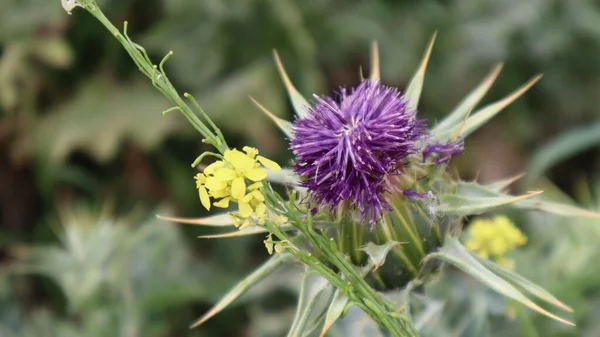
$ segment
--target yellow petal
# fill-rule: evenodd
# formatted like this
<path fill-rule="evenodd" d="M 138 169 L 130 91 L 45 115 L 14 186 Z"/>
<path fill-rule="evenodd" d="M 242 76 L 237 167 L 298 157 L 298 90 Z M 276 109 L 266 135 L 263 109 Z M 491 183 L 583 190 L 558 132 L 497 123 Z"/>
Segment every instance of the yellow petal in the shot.
<path fill-rule="evenodd" d="M 265 179 L 267 175 L 267 171 L 261 168 L 252 168 L 245 173 L 245 177 L 253 181 L 260 181 Z"/>
<path fill-rule="evenodd" d="M 265 202 L 263 201 L 265 200 L 263 194 L 259 191 L 254 191 L 250 193 L 248 194 L 250 194 L 254 197 L 253 198 L 261 202 Z"/>
<path fill-rule="evenodd" d="M 243 171 L 251 169 L 254 165 L 255 161 L 243 153 L 237 150 L 232 150 L 229 156 L 229 161 L 231 164 L 236 170 Z"/>
<path fill-rule="evenodd" d="M 253 191 L 261 188 L 262 187 L 262 183 L 261 182 L 258 182 L 254 183 L 247 187 L 247 188 L 249 191 Z"/>
<path fill-rule="evenodd" d="M 203 184 L 204 184 L 206 180 L 206 176 L 204 174 L 200 173 L 199 173 L 195 175 L 194 178 L 196 182 L 196 186 L 198 187 Z"/>
<path fill-rule="evenodd" d="M 225 167 L 217 169 L 214 172 L 214 177 L 222 181 L 229 181 L 235 178 L 236 174 L 235 170 L 228 168 Z"/>
<path fill-rule="evenodd" d="M 202 187 L 199 187 L 199 195 L 201 203 L 207 210 L 210 210 L 210 205 L 211 207 L 210 200 L 207 190 L 205 188 L 201 186 Z"/>
<path fill-rule="evenodd" d="M 244 197 L 240 199 L 240 202 L 249 203 L 252 201 L 253 197 L 254 196 L 250 193 L 244 196 Z"/>
<path fill-rule="evenodd" d="M 262 165 L 269 169 L 274 170 L 281 170 L 281 167 L 275 162 L 269 159 L 262 156 L 258 156 L 257 159 Z"/>
<path fill-rule="evenodd" d="M 209 195 L 214 198 L 221 198 L 229 196 L 229 192 L 227 189 L 223 189 L 221 190 L 211 190 L 209 191 Z"/>
<path fill-rule="evenodd" d="M 240 202 L 238 204 L 239 208 L 239 212 L 241 217 L 246 218 L 252 215 L 252 209 L 251 207 L 248 203 Z"/>
<path fill-rule="evenodd" d="M 236 199 L 242 199 L 244 196 L 246 191 L 246 187 L 244 179 L 240 177 L 237 178 L 236 178 L 232 181 L 231 190 L 231 196 Z"/>
<path fill-rule="evenodd" d="M 204 169 L 204 173 L 207 175 L 211 175 L 215 172 L 214 171 L 220 168 L 225 167 L 225 163 L 223 161 L 219 160 L 214 162 L 209 165 Z"/>
<path fill-rule="evenodd" d="M 226 188 L 227 187 L 227 183 L 214 177 L 208 177 L 206 180 L 205 187 L 210 190 L 221 190 Z"/>
<path fill-rule="evenodd" d="M 260 217 L 265 214 L 266 210 L 266 205 L 263 203 L 261 203 L 257 205 L 255 209 L 255 212 L 258 217 Z"/>
<path fill-rule="evenodd" d="M 216 202 L 212 204 L 216 207 L 224 208 L 228 208 L 229 206 L 230 198 L 224 198 L 217 202 Z"/>
<path fill-rule="evenodd" d="M 246 152 L 247 156 L 252 159 L 253 159 L 257 156 L 259 151 L 255 148 L 247 146 L 245 146 L 244 148 L 243 146 L 243 151 Z"/>

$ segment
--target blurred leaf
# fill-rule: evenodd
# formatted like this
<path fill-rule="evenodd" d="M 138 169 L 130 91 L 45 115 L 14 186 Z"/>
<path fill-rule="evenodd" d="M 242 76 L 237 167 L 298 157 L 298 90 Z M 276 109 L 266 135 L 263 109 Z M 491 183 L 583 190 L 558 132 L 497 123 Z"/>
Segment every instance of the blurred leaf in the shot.
<path fill-rule="evenodd" d="M 325 306 L 328 306 L 331 300 L 331 294 L 333 290 L 333 285 L 317 273 L 308 270 L 304 275 L 295 316 L 287 337 L 302 337 L 308 335 L 312 329 L 319 325 L 325 313 L 324 310 Z"/>
<path fill-rule="evenodd" d="M 495 263 L 476 254 L 472 253 L 470 254 L 478 260 L 478 261 L 491 271 L 503 278 L 512 284 L 537 297 L 540 299 L 568 312 L 574 312 L 571 308 L 560 301 L 547 291 L 541 287 L 537 285 L 518 274 L 510 270 L 504 268 Z"/>
<path fill-rule="evenodd" d="M 535 181 L 546 171 L 553 166 L 562 161 L 586 150 L 595 147 L 600 147 L 600 122 L 595 124 L 583 126 L 567 132 L 549 142 L 534 152 L 529 164 L 526 184 L 528 185 Z"/>
<path fill-rule="evenodd" d="M 324 325 L 321 332 L 319 336 L 322 337 L 326 334 L 336 321 L 339 319 L 349 303 L 349 299 L 338 289 L 337 289 L 334 294 L 332 301 L 327 310 Z"/>
<path fill-rule="evenodd" d="M 566 204 L 547 201 L 540 199 L 534 199 L 530 200 L 522 200 L 514 205 L 519 208 L 532 210 L 536 210 L 567 217 L 573 216 L 582 217 L 596 218 L 600 218 L 600 213 L 594 211 L 588 210 L 578 207 Z"/>
<path fill-rule="evenodd" d="M 180 117 L 173 114 L 163 116 L 160 112 L 169 107 L 168 102 L 163 98 L 149 85 L 136 82 L 124 88 L 97 78 L 84 84 L 75 97 L 64 105 L 41 118 L 35 129 L 36 141 L 36 150 L 40 153 L 47 153 L 54 161 L 63 161 L 74 150 L 84 150 L 101 162 L 112 159 L 120 149 L 122 142 L 130 141 L 147 150 L 153 149 L 172 133 L 180 129 Z"/>
<path fill-rule="evenodd" d="M 290 168 L 283 168 L 283 169 L 276 171 L 271 170 L 267 170 L 267 180 L 271 182 L 278 183 L 295 187 L 293 188 L 297 190 L 301 190 L 305 189 L 300 186 L 300 180 L 296 173 Z"/>
<path fill-rule="evenodd" d="M 217 214 L 202 218 L 182 218 L 163 216 L 157 215 L 157 218 L 167 221 L 171 221 L 179 223 L 188 224 L 207 226 L 223 227 L 226 226 L 234 226 L 233 221 L 231 217 L 227 212 L 223 214 Z"/>
<path fill-rule="evenodd" d="M 274 255 L 266 262 L 262 266 L 258 268 L 239 282 L 206 313 L 189 327 L 194 328 L 202 324 L 212 317 L 219 313 L 247 291 L 251 287 L 275 271 L 280 266 L 288 262 L 292 259 L 292 255 L 285 252 L 281 252 Z"/>
<path fill-rule="evenodd" d="M 570 325 L 575 325 L 545 310 L 529 299 L 508 282 L 496 275 L 476 260 L 460 243 L 457 239 L 447 236 L 444 245 L 437 253 L 430 254 L 430 258 L 437 258 L 451 264 L 503 295 L 517 301 L 522 304 L 546 316 L 563 323 Z"/>

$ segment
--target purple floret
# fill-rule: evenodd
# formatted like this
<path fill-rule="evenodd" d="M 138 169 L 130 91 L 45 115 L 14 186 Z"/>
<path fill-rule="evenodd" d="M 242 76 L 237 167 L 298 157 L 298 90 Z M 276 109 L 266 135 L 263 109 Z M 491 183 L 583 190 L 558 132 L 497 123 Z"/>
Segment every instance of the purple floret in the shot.
<path fill-rule="evenodd" d="M 305 119 L 297 119 L 293 124 L 293 137 L 291 141 L 291 148 L 295 156 L 295 170 L 303 179 L 302 185 L 311 192 L 312 201 L 319 203 L 321 208 L 327 206 L 334 208 L 346 199 L 359 210 L 364 219 L 368 218 L 370 223 L 374 224 L 384 211 L 391 209 L 383 195 L 386 191 L 386 182 L 388 177 L 401 174 L 401 167 L 407 156 L 418 151 L 414 143 L 428 136 L 424 120 L 416 119 L 416 110 L 409 108 L 406 99 L 394 88 L 385 86 L 376 81 L 365 80 L 356 88 L 349 92 L 342 87 L 337 101 L 328 97 L 319 97 Z"/>
<path fill-rule="evenodd" d="M 428 145 L 424 148 L 422 152 L 424 162 L 429 157 L 433 158 L 433 163 L 438 165 L 448 163 L 453 156 L 462 155 L 464 148 L 464 143 L 462 139 L 460 139 L 454 142 L 449 142 L 445 144 L 440 143 L 436 143 Z"/>

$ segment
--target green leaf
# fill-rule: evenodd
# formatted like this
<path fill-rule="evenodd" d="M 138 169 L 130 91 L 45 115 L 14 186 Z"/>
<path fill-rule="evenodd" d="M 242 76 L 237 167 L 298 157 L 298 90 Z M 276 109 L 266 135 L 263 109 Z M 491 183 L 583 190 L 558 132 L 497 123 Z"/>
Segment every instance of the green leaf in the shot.
<path fill-rule="evenodd" d="M 443 119 L 440 123 L 433 128 L 431 132 L 437 140 L 447 140 L 449 139 L 441 139 L 436 136 L 439 134 L 444 134 L 448 135 L 452 133 L 456 127 L 460 125 L 467 117 L 488 91 L 492 85 L 494 83 L 502 68 L 502 63 L 493 68 L 480 84 L 467 95 L 459 104 L 456 108 L 449 113 L 447 117 Z"/>
<path fill-rule="evenodd" d="M 437 258 L 448 263 L 453 265 L 481 282 L 499 293 L 520 303 L 546 316 L 563 323 L 570 325 L 574 324 L 547 311 L 536 304 L 508 282 L 495 274 L 480 263 L 462 246 L 458 240 L 452 237 L 448 236 L 445 241 L 444 246 L 436 253 L 430 254 L 429 258 Z"/>
<path fill-rule="evenodd" d="M 405 92 L 405 96 L 408 101 L 408 107 L 415 109 L 419 106 L 418 105 L 423 86 L 425 73 L 429 59 L 431 55 L 432 49 L 436 38 L 437 32 L 433 34 L 433 35 L 419 67 L 407 86 Z"/>
<path fill-rule="evenodd" d="M 505 189 L 513 183 L 521 178 L 526 174 L 522 173 L 509 178 L 508 178 L 498 181 L 485 185 L 485 188 L 498 193 L 502 193 Z"/>
<path fill-rule="evenodd" d="M 471 205 L 495 199 L 499 202 L 502 200 L 510 200 L 510 198 L 520 198 L 508 203 L 511 207 L 522 209 L 535 210 L 562 216 L 572 216 L 594 218 L 600 217 L 600 213 L 564 203 L 551 202 L 538 198 L 532 199 L 524 198 L 524 196 L 518 197 L 512 196 L 499 192 L 498 188 L 502 187 L 508 183 L 514 181 L 518 176 L 486 186 L 478 184 L 474 182 L 460 182 L 456 183 L 456 194 L 450 194 L 441 198 L 453 200 L 450 206 L 459 207 L 462 201 L 466 205 Z M 527 197 L 535 196 L 530 193 Z"/>
<path fill-rule="evenodd" d="M 70 153 L 76 150 L 83 150 L 98 160 L 104 162 L 113 158 L 121 148 L 122 142 L 129 141 L 146 150 L 154 149 L 167 137 L 180 129 L 182 118 L 173 114 L 163 116 L 160 112 L 170 107 L 169 103 L 145 83 L 135 82 L 127 86 L 120 86 L 105 79 L 98 77 L 84 84 L 68 103 L 58 107 L 56 111 L 46 114 L 36 123 L 33 133 L 36 137 L 36 148 L 39 153 L 48 154 L 52 160 L 61 161 L 67 158 Z"/>
<path fill-rule="evenodd" d="M 307 112 L 310 107 L 308 102 L 298 91 L 294 86 L 288 76 L 285 70 L 278 54 L 275 50 L 274 53 L 274 57 L 278 70 L 287 92 L 295 112 L 300 118 L 304 118 L 307 116 Z"/>
<path fill-rule="evenodd" d="M 542 192 L 536 191 L 520 196 L 516 196 L 504 195 L 494 196 L 476 197 L 467 195 L 455 194 L 445 194 L 440 197 L 442 203 L 439 208 L 440 211 L 446 214 L 463 215 L 475 215 L 490 211 L 498 207 L 508 205 L 524 199 L 530 198 L 541 193 Z"/>
<path fill-rule="evenodd" d="M 254 235 L 269 232 L 264 227 L 258 226 L 252 226 L 239 230 L 235 230 L 231 232 L 198 236 L 198 238 L 207 239 L 228 238 L 246 236 L 250 235 Z"/>
<path fill-rule="evenodd" d="M 295 187 L 295 189 L 300 189 L 304 190 L 305 189 L 299 186 L 300 182 L 299 178 L 291 168 L 283 168 L 283 169 L 275 171 L 267 169 L 267 176 L 266 180 L 271 182 L 278 183 Z"/>
<path fill-rule="evenodd" d="M 340 317 L 349 303 L 349 299 L 338 289 L 334 294 L 333 299 L 327 311 L 323 328 L 319 336 L 324 337 L 327 332 Z"/>
<path fill-rule="evenodd" d="M 547 201 L 539 199 L 533 199 L 531 200 L 522 200 L 515 204 L 515 206 L 522 209 L 535 210 L 562 216 L 572 216 L 592 218 L 600 218 L 600 213 L 594 211 L 588 210 L 575 206 L 566 204 Z"/>
<path fill-rule="evenodd" d="M 522 276 L 510 270 L 506 269 L 495 263 L 478 255 L 471 252 L 471 255 L 475 257 L 479 262 L 492 271 L 512 284 L 517 286 L 527 292 L 557 307 L 569 312 L 574 312 L 570 307 L 563 303 L 543 288 L 528 280 Z"/>
<path fill-rule="evenodd" d="M 537 75 L 508 96 L 481 109 L 468 118 L 460 134 L 464 138 L 465 138 L 484 124 L 510 104 L 522 95 L 538 81 L 541 77 L 541 75 Z"/>
<path fill-rule="evenodd" d="M 377 245 L 372 242 L 368 242 L 366 246 L 362 250 L 369 256 L 369 260 L 368 269 L 371 270 L 376 270 L 384 264 L 387 255 L 393 247 L 397 246 L 401 243 L 394 241 L 388 241 L 382 245 Z"/>
<path fill-rule="evenodd" d="M 238 283 L 207 312 L 190 326 L 190 328 L 194 328 L 202 324 L 223 310 L 242 295 L 250 288 L 275 271 L 280 266 L 292 260 L 292 255 L 286 252 L 282 252 L 274 255 L 260 267 Z"/>
<path fill-rule="evenodd" d="M 534 154 L 531 160 L 527 171 L 528 173 L 526 182 L 528 185 L 537 180 L 549 168 L 562 161 L 586 150 L 593 147 L 600 146 L 600 122 L 592 125 L 580 127 L 570 131 L 554 139 L 537 150 Z"/>
<path fill-rule="evenodd" d="M 312 328 L 320 322 L 321 318 L 324 314 L 324 306 L 317 306 L 324 301 L 329 303 L 331 297 L 331 293 L 333 289 L 333 285 L 320 275 L 314 272 L 305 272 L 299 296 L 296 314 L 287 337 L 302 337 L 308 334 L 306 328 Z M 308 325 L 310 320 L 313 324 Z M 310 319 L 312 315 L 312 321 Z"/>
<path fill-rule="evenodd" d="M 382 245 L 377 245 L 371 242 L 361 249 L 369 256 L 369 261 L 367 265 L 361 269 L 361 274 L 364 278 L 369 272 L 376 270 L 384 264 L 386 257 L 391 250 L 392 249 L 401 243 L 394 241 L 388 241 Z M 348 298 L 338 289 L 334 294 L 333 300 L 329 306 L 325 319 L 325 323 L 321 332 L 320 337 L 324 337 L 327 332 L 340 317 L 345 309 L 349 304 Z"/>
<path fill-rule="evenodd" d="M 255 105 L 281 129 L 287 137 L 291 138 L 293 135 L 292 128 L 292 124 L 289 122 L 276 116 L 255 100 L 254 98 L 250 97 L 250 98 Z"/>
<path fill-rule="evenodd" d="M 185 224 L 220 227 L 233 226 L 233 221 L 231 217 L 228 213 L 223 213 L 201 218 L 183 218 L 164 216 L 157 215 L 157 219 L 158 218 L 162 220 L 175 222 Z"/>

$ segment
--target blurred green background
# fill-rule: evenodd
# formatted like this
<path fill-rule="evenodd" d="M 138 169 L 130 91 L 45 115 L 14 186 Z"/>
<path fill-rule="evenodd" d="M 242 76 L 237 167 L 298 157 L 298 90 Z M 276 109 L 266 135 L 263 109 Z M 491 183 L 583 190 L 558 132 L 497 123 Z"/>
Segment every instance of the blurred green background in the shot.
<path fill-rule="evenodd" d="M 281 270 L 275 277 L 200 328 L 189 331 L 187 325 L 207 310 L 225 291 L 267 257 L 261 237 L 209 241 L 196 238 L 207 230 L 159 221 L 153 215 L 204 216 L 193 184 L 191 161 L 207 147 L 179 114 L 160 115 L 169 103 L 144 80 L 117 41 L 87 13 L 77 9 L 69 17 L 58 1 L 2 0 L 0 6 L 0 336 L 282 336 L 291 319 L 298 280 L 294 270 Z M 176 52 L 165 68 L 178 89 L 194 94 L 234 146 L 250 145 L 283 164 L 291 158 L 282 134 L 248 100 L 249 95 L 280 116 L 291 120 L 292 114 L 272 60 L 272 49 L 277 49 L 293 81 L 305 95 L 328 93 L 341 85 L 357 85 L 360 66 L 368 72 L 370 41 L 379 41 L 383 82 L 403 88 L 414 71 L 432 33 L 439 32 L 426 79 L 420 112 L 432 125 L 455 105 L 497 63 L 504 62 L 504 69 L 485 101 L 499 99 L 539 72 L 545 76 L 534 88 L 467 141 L 465 155 L 453 163 L 461 177 L 486 182 L 529 171 L 515 191 L 543 187 L 548 198 L 577 202 L 591 209 L 600 209 L 600 2 L 591 0 L 470 0 L 404 1 L 382 0 L 98 0 L 116 27 L 128 20 L 130 36 L 158 60 L 171 49 Z M 431 293 L 448 302 L 425 336 L 599 336 L 596 314 L 600 308 L 600 271 L 597 267 L 600 221 L 550 217 L 532 213 L 509 214 L 529 236 L 529 244 L 515 255 L 518 270 L 576 309 L 577 328 L 568 328 L 515 306 L 483 289 L 474 291 L 473 281 L 447 271 L 448 278 L 432 286 Z"/>

